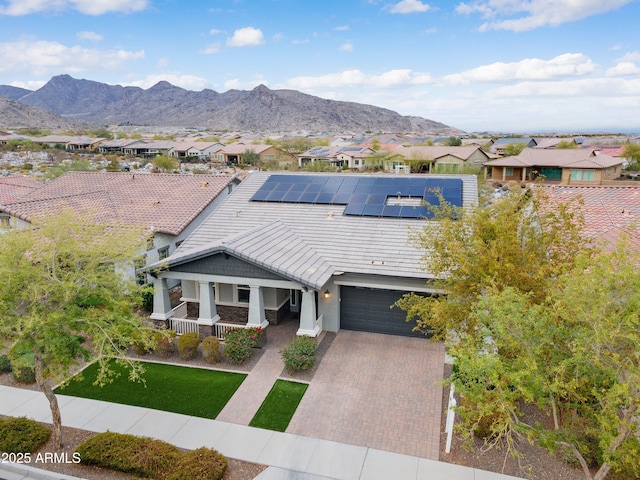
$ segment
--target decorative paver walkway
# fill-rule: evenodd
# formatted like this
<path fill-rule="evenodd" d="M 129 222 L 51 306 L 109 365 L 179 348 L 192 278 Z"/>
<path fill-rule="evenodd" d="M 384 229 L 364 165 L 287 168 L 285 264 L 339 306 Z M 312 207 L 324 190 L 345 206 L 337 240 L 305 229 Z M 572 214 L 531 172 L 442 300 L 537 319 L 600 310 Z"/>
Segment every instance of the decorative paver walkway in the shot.
<path fill-rule="evenodd" d="M 266 351 L 262 355 L 258 362 L 217 417 L 216 420 L 244 425 L 248 425 L 282 372 L 284 367 L 283 360 L 279 353 L 281 346 L 295 337 L 298 322 L 289 320 L 280 325 L 268 327 L 266 331 L 267 337 Z"/>

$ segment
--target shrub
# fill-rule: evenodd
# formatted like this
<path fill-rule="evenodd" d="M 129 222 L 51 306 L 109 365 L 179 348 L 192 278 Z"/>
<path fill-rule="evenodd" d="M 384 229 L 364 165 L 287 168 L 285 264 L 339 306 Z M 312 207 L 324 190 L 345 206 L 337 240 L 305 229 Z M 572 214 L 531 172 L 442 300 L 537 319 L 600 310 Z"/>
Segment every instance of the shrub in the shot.
<path fill-rule="evenodd" d="M 12 368 L 11 363 L 7 355 L 6 354 L 4 355 L 0 355 L 0 373 L 8 373 L 12 371 Z"/>
<path fill-rule="evenodd" d="M 155 354 L 159 357 L 164 359 L 168 358 L 172 356 L 174 352 L 174 341 L 176 334 L 173 330 L 164 330 L 154 333 L 154 342 L 155 346 L 153 350 Z"/>
<path fill-rule="evenodd" d="M 35 367 L 31 365 L 14 365 L 12 368 L 12 373 L 14 378 L 16 382 L 23 384 L 32 384 L 36 382 L 35 371 Z"/>
<path fill-rule="evenodd" d="M 315 363 L 315 358 L 317 346 L 315 339 L 307 336 L 298 336 L 279 350 L 284 362 L 286 370 L 290 373 L 298 372 L 310 369 Z"/>
<path fill-rule="evenodd" d="M 226 333 L 225 338 L 225 344 L 224 353 L 232 364 L 240 365 L 249 359 L 252 354 L 252 342 L 249 335 L 245 334 L 244 329 L 235 329 L 237 330 L 232 330 Z"/>
<path fill-rule="evenodd" d="M 213 336 L 208 336 L 203 339 L 202 344 L 202 354 L 205 361 L 211 364 L 214 364 L 220 361 L 220 342 L 217 337 Z"/>
<path fill-rule="evenodd" d="M 42 447 L 50 437 L 51 431 L 37 422 L 33 420 L 22 417 L 7 417 L 5 418 L 0 418 L 0 451 L 7 453 L 33 453 Z"/>
<path fill-rule="evenodd" d="M 200 342 L 200 335 L 196 332 L 189 332 L 185 333 L 178 337 L 177 342 L 177 347 L 180 358 L 187 360 L 193 359 L 197 356 L 198 346 Z"/>
<path fill-rule="evenodd" d="M 261 345 L 261 340 L 264 334 L 264 329 L 261 327 L 252 327 L 244 329 L 244 333 L 250 338 L 252 348 L 261 348 L 262 344 Z"/>
<path fill-rule="evenodd" d="M 167 475 L 166 480 L 221 480 L 227 468 L 227 458 L 215 450 L 202 447 L 195 450 L 188 452 L 181 457 L 172 472 Z"/>
<path fill-rule="evenodd" d="M 90 438 L 78 446 L 76 450 L 80 455 L 82 463 L 107 468 L 118 471 L 153 478 L 159 478 L 167 471 L 171 470 L 179 460 L 181 455 L 176 447 L 166 442 L 149 438 L 111 432 L 107 431 Z"/>

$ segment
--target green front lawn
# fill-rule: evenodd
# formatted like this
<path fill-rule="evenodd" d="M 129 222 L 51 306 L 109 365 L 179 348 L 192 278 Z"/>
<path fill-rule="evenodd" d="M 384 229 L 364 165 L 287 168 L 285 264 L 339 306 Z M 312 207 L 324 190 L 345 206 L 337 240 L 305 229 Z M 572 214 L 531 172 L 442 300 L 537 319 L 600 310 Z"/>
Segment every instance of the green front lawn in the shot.
<path fill-rule="evenodd" d="M 82 380 L 73 379 L 65 388 L 57 388 L 55 393 L 143 407 L 206 418 L 214 420 L 247 376 L 242 374 L 195 368 L 152 363 L 144 363 L 145 369 L 143 376 L 146 384 L 128 381 L 128 370 L 114 363 L 110 366 L 120 374 L 113 382 L 102 387 L 93 385 L 97 375 L 97 364 L 92 364 L 84 370 Z"/>
<path fill-rule="evenodd" d="M 249 426 L 283 432 L 285 431 L 302 398 L 309 384 L 281 380 L 277 380 L 256 414 L 251 421 Z"/>

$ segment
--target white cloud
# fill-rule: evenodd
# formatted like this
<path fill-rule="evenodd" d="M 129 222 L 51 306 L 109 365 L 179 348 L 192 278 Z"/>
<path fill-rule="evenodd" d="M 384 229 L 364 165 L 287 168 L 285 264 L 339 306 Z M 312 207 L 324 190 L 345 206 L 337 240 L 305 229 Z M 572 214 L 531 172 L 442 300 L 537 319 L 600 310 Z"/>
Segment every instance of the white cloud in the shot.
<path fill-rule="evenodd" d="M 286 80 L 287 87 L 302 90 L 316 90 L 342 88 L 367 87 L 386 88 L 402 87 L 408 85 L 423 85 L 433 82 L 429 74 L 414 72 L 408 69 L 394 70 L 382 73 L 381 75 L 369 75 L 365 74 L 359 70 L 355 69 L 336 73 L 318 76 L 310 76 L 296 77 Z"/>
<path fill-rule="evenodd" d="M 223 31 L 218 29 L 211 29 L 209 32 L 210 35 L 217 35 L 223 33 Z"/>
<path fill-rule="evenodd" d="M 234 47 L 257 46 L 265 43 L 264 36 L 261 30 L 251 27 L 246 27 L 234 31 L 233 37 L 227 39 L 226 46 Z"/>
<path fill-rule="evenodd" d="M 15 87 L 22 88 L 34 91 L 40 88 L 45 85 L 48 81 L 36 80 L 32 80 L 30 81 L 15 81 L 10 83 L 10 85 Z"/>
<path fill-rule="evenodd" d="M 443 76 L 442 83 L 450 85 L 467 85 L 473 83 L 499 83 L 526 80 L 537 80 L 541 81 L 553 78 L 563 78 L 587 75 L 595 70 L 595 66 L 589 58 L 582 54 L 576 54 L 568 53 L 546 60 L 536 58 L 526 59 L 516 62 L 508 63 L 498 62 L 488 65 L 482 66 L 459 73 Z"/>
<path fill-rule="evenodd" d="M 334 27 L 334 30 L 337 31 L 348 31 L 350 29 L 348 25 L 341 25 L 343 26 L 338 26 Z"/>
<path fill-rule="evenodd" d="M 398 3 L 392 6 L 389 11 L 394 14 L 399 14 L 420 13 L 429 11 L 431 9 L 430 5 L 422 3 L 420 0 L 403 0 Z"/>
<path fill-rule="evenodd" d="M 209 85 L 209 81 L 201 77 L 190 75 L 186 75 L 174 72 L 150 75 L 141 80 L 131 82 L 126 84 L 121 84 L 124 86 L 137 86 L 144 89 L 148 89 L 161 81 L 166 81 L 173 85 L 189 90 L 199 91 L 205 88 Z"/>
<path fill-rule="evenodd" d="M 471 14 L 478 13 L 487 21 L 480 27 L 480 31 L 497 30 L 524 31 L 546 26 L 554 26 L 611 11 L 633 2 L 635 0 L 609 0 L 605 2 L 601 0 L 531 0 L 527 1 L 519 0 L 475 0 L 469 3 L 460 3 L 456 8 L 456 12 L 462 14 Z"/>
<path fill-rule="evenodd" d="M 0 15 L 20 16 L 45 11 L 49 11 L 76 10 L 81 13 L 89 15 L 101 15 L 106 13 L 115 12 L 130 13 L 145 10 L 148 6 L 148 0 L 8 0 L 8 5 L 0 7 Z"/>
<path fill-rule="evenodd" d="M 606 98 L 636 96 L 640 95 L 640 79 L 627 80 L 619 78 L 594 78 L 592 79 L 585 79 L 545 82 L 525 82 L 515 85 L 500 87 L 490 91 L 496 96 L 529 98 L 534 97 L 580 97 L 595 98 L 602 97 Z"/>
<path fill-rule="evenodd" d="M 352 52 L 354 48 L 353 43 L 351 42 L 347 42 L 341 45 L 340 44 L 339 50 L 343 52 Z"/>
<path fill-rule="evenodd" d="M 629 52 L 619 59 L 617 60 L 620 62 L 640 62 L 640 53 L 638 52 Z"/>
<path fill-rule="evenodd" d="M 285 34 L 281 32 L 277 32 L 272 36 L 272 40 L 277 42 L 282 41 L 286 39 L 286 35 Z"/>
<path fill-rule="evenodd" d="M 199 50 L 200 55 L 201 54 L 208 55 L 219 53 L 220 49 L 220 43 L 216 42 L 217 43 L 210 44 L 204 47 L 203 49 Z"/>
<path fill-rule="evenodd" d="M 640 73 L 640 69 L 635 63 L 631 62 L 620 62 L 614 67 L 608 69 L 606 73 L 608 77 L 624 76 L 639 75 Z"/>
<path fill-rule="evenodd" d="M 23 72 L 38 76 L 59 74 L 63 72 L 75 73 L 80 72 L 115 70 L 131 62 L 143 59 L 145 55 L 143 49 L 137 52 L 122 50 L 105 50 L 89 49 L 78 46 L 67 46 L 57 42 L 41 41 L 31 41 L 23 40 L 14 42 L 0 43 L 0 56 L 3 60 L 0 64 L 0 72 L 10 72 L 14 74 L 18 72 Z"/>
<path fill-rule="evenodd" d="M 294 39 L 291 43 L 294 45 L 306 44 L 309 43 L 309 39 Z"/>
<path fill-rule="evenodd" d="M 103 40 L 103 36 L 95 32 L 89 31 L 81 31 L 76 34 L 76 37 L 81 40 L 95 41 L 97 42 Z"/>

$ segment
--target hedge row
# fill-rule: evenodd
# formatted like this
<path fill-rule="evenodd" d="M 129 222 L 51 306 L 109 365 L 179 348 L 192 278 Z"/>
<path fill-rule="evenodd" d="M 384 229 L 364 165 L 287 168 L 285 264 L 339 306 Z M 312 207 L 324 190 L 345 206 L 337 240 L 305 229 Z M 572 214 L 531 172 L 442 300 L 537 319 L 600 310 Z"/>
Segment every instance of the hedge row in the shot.
<path fill-rule="evenodd" d="M 143 477 L 164 480 L 221 480 L 227 468 L 227 459 L 217 451 L 203 447 L 183 454 L 174 446 L 166 442 L 149 438 L 106 431 L 91 438 L 79 445 L 76 450 L 80 455 L 82 463 L 110 469 Z"/>

